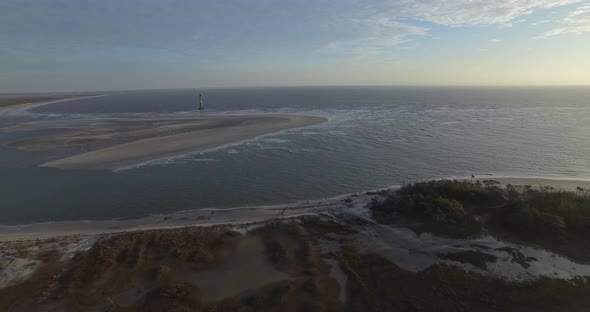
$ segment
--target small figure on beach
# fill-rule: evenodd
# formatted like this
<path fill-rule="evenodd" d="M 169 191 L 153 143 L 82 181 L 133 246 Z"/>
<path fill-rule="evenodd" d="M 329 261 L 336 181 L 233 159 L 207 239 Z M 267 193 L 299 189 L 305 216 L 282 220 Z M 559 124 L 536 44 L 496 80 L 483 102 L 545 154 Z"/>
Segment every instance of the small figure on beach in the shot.
<path fill-rule="evenodd" d="M 203 95 L 201 94 L 199 94 L 199 109 L 200 111 L 204 110 L 204 102 Z"/>
<path fill-rule="evenodd" d="M 287 208 L 286 207 L 282 210 L 281 215 L 284 216 L 285 215 Z"/>

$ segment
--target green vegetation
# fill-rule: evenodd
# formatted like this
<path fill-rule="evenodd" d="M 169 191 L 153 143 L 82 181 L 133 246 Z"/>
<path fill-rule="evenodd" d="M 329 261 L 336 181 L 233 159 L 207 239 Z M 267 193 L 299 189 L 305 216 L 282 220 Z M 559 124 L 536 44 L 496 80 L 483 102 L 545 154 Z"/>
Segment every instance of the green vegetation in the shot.
<path fill-rule="evenodd" d="M 439 181 L 430 181 L 406 185 L 396 192 L 388 195 L 385 201 L 381 202 L 374 202 L 372 206 L 372 211 L 377 220 L 384 222 L 388 222 L 398 214 L 405 216 L 418 217 L 441 223 L 464 223 L 469 217 L 465 210 L 464 205 L 492 205 L 503 201 L 501 189 L 491 186 L 485 186 L 479 183 L 473 183 L 465 181 L 447 180 L 441 180 Z"/>
<path fill-rule="evenodd" d="M 590 197 L 584 194 L 546 189 L 536 190 L 528 188 L 524 191 L 509 185 L 506 192 L 508 200 L 505 205 L 494 211 L 493 217 L 495 221 L 511 231 L 524 233 L 547 239 L 555 239 L 564 242 L 573 236 L 590 236 Z"/>
<path fill-rule="evenodd" d="M 419 220 L 425 224 L 421 227 L 411 227 L 420 231 L 427 231 L 454 237 L 478 234 L 483 226 L 499 234 L 520 240 L 548 246 L 554 250 L 562 250 L 579 258 L 590 258 L 590 251 L 575 251 L 574 245 L 585 246 L 590 235 L 590 193 L 580 189 L 576 192 L 568 192 L 546 187 L 537 190 L 527 186 L 519 187 L 508 185 L 505 190 L 493 185 L 476 182 L 449 180 L 440 180 L 409 184 L 387 195 L 385 201 L 373 201 L 372 208 L 373 217 L 379 222 L 384 223 L 400 222 L 400 218 L 411 218 Z"/>
<path fill-rule="evenodd" d="M 399 213 L 403 215 L 421 217 L 439 222 L 458 223 L 464 220 L 466 215 L 462 204 L 456 200 L 446 198 L 438 196 L 436 197 L 425 195 L 421 193 L 414 194 L 401 194 L 398 196 L 392 196 L 382 203 L 375 203 L 373 207 L 373 212 L 380 211 L 380 219 L 385 219 L 391 216 L 387 214 L 387 207 L 393 207 Z"/>

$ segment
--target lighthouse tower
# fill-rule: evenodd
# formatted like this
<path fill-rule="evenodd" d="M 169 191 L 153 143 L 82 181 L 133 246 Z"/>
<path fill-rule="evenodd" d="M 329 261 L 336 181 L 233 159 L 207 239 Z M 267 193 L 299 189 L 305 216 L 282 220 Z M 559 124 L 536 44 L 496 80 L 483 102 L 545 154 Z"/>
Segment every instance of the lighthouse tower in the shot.
<path fill-rule="evenodd" d="M 204 108 L 204 104 L 203 95 L 201 94 L 199 94 L 199 110 L 201 110 L 201 112 Z"/>

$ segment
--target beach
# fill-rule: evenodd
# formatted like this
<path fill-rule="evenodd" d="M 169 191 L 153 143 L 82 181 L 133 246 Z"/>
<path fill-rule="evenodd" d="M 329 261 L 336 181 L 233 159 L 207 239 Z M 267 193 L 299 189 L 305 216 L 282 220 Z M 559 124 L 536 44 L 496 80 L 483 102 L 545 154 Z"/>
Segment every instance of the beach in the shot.
<path fill-rule="evenodd" d="M 34 123 L 22 124 L 3 130 L 9 132 L 26 131 L 44 129 L 69 129 L 64 133 L 13 142 L 9 146 L 21 150 L 38 150 L 58 148 L 71 148 L 76 147 L 91 151 L 78 154 L 40 164 L 43 167 L 52 167 L 64 169 L 111 170 L 151 160 L 192 152 L 198 152 L 276 132 L 283 130 L 314 125 L 327 121 L 324 117 L 296 115 L 235 115 L 233 116 L 209 116 L 182 118 L 103 119 L 91 122 L 57 123 Z"/>
<path fill-rule="evenodd" d="M 324 213 L 337 212 L 344 212 L 361 215 L 367 215 L 366 206 L 375 195 L 357 194 L 352 196 L 355 205 L 344 205 L 342 200 L 352 195 L 345 195 L 328 199 L 319 199 L 279 205 L 251 207 L 241 207 L 225 209 L 201 209 L 162 215 L 152 215 L 141 218 L 117 220 L 100 220 L 51 222 L 23 225 L 0 226 L 0 242 L 23 240 L 46 239 L 75 235 L 96 235 L 147 230 L 173 229 L 190 226 L 205 227 L 229 225 L 242 226 L 246 227 L 257 224 L 282 219 L 290 219 L 310 215 L 318 216 Z"/>
<path fill-rule="evenodd" d="M 502 187 L 504 187 L 509 184 L 514 185 L 526 186 L 530 186 L 534 188 L 546 187 L 553 188 L 558 190 L 571 191 L 579 191 L 581 188 L 585 190 L 590 190 L 590 180 L 563 179 L 555 178 L 548 178 L 526 177 L 501 177 L 497 178 L 491 178 L 491 180 L 498 181 Z M 481 180 L 486 180 L 484 179 L 478 179 Z"/>
<path fill-rule="evenodd" d="M 372 200 L 382 198 L 381 193 L 385 191 L 394 191 L 398 187 L 394 187 L 358 193 L 341 195 L 331 198 L 313 199 L 276 205 L 227 208 L 210 208 L 182 211 L 169 214 L 160 214 L 131 219 L 109 220 L 60 221 L 18 225 L 0 225 L 0 242 L 6 242 L 24 240 L 47 239 L 76 235 L 96 235 L 149 230 L 171 229 L 192 226 L 203 227 L 235 225 L 245 227 L 274 220 L 298 218 L 304 216 L 316 216 L 324 214 L 344 214 L 366 219 L 370 218 L 368 206 Z M 570 192 L 576 192 L 578 187 L 590 190 L 590 181 L 520 177 L 492 177 L 482 179 L 463 179 L 463 181 L 481 182 L 494 181 L 498 187 L 504 188 L 509 184 L 517 186 L 547 187 Z"/>
<path fill-rule="evenodd" d="M 0 305 L 22 309 L 108 309 L 116 311 L 163 309 L 193 309 L 231 311 L 239 307 L 248 311 L 270 310 L 295 311 L 314 309 L 325 311 L 375 311 L 394 309 L 409 310 L 421 307 L 463 311 L 475 310 L 492 305 L 501 310 L 516 306 L 527 311 L 551 311 L 561 307 L 573 311 L 584 311 L 589 307 L 584 295 L 590 290 L 590 266 L 540 247 L 498 238 L 495 232 L 460 238 L 414 231 L 415 222 L 397 217 L 396 222 L 389 224 L 378 223 L 370 211 L 373 201 L 382 201 L 394 188 L 281 205 L 188 211 L 129 220 L 62 222 L 0 227 Z M 543 180 L 544 185 L 556 187 L 561 185 L 559 180 Z M 515 181 L 499 179 L 491 179 L 504 184 Z M 529 178 L 517 178 L 527 183 Z"/>

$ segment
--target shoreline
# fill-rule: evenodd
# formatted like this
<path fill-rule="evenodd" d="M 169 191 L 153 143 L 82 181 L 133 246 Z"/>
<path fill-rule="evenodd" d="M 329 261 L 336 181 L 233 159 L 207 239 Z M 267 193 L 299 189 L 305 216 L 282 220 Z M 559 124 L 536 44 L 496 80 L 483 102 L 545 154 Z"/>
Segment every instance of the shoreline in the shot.
<path fill-rule="evenodd" d="M 363 207 L 375 196 L 364 193 L 356 193 L 318 200 L 300 201 L 292 203 L 274 205 L 228 208 L 210 208 L 181 211 L 169 214 L 150 215 L 133 219 L 99 220 L 58 221 L 17 225 L 0 225 L 0 242 L 21 241 L 56 238 L 78 235 L 88 236 L 150 230 L 173 229 L 188 227 L 236 226 L 247 226 L 282 219 L 290 219 L 310 215 L 317 216 L 332 212 L 345 212 L 366 217 L 368 210 Z M 347 205 L 343 203 L 345 198 L 353 198 L 353 205 Z"/>
<path fill-rule="evenodd" d="M 98 95 L 78 96 L 69 98 L 55 99 L 46 101 L 21 103 L 3 107 L 0 108 L 0 114 L 10 113 L 12 111 L 18 111 L 27 110 L 38 107 L 51 104 L 62 102 L 87 98 L 90 98 L 107 96 L 110 94 L 96 94 Z"/>
<path fill-rule="evenodd" d="M 399 184 L 388 187 L 348 194 L 344 194 L 325 199 L 302 200 L 283 204 L 239 207 L 225 208 L 208 208 L 180 211 L 168 214 L 149 215 L 143 217 L 126 219 L 55 221 L 14 225 L 0 225 L 0 242 L 43 239 L 80 235 L 86 236 L 149 230 L 172 229 L 187 227 L 207 227 L 225 225 L 234 226 L 238 225 L 245 226 L 268 222 L 273 220 L 297 218 L 307 215 L 327 215 L 343 212 L 357 216 L 371 222 L 369 210 L 366 206 L 373 198 L 380 197 L 379 192 L 399 189 Z M 575 180 L 529 177 L 489 177 L 473 179 L 478 181 L 491 180 L 499 182 L 498 186 L 504 189 L 507 184 L 519 185 L 546 186 L 567 191 L 576 191 L 577 185 L 585 189 L 590 189 L 590 180 Z M 471 180 L 457 177 L 456 180 Z M 427 180 L 440 180 L 444 178 Z M 350 198 L 350 203 L 345 203 Z M 451 180 L 454 178 L 445 178 Z"/>

